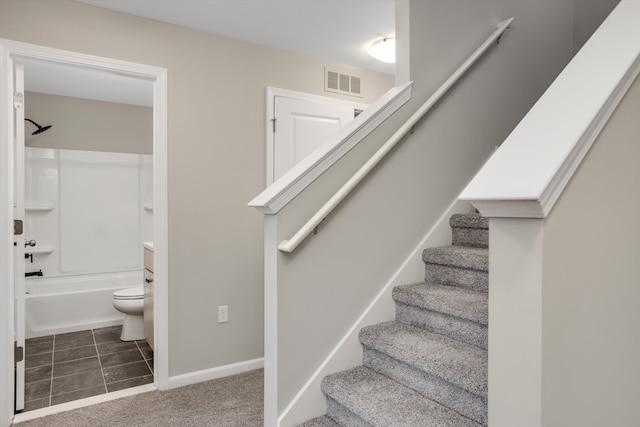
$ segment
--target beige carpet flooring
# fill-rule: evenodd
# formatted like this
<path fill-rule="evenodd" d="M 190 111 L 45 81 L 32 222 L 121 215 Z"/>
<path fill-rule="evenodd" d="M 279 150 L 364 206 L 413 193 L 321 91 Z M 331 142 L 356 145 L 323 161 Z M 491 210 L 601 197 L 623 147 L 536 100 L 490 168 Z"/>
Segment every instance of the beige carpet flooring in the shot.
<path fill-rule="evenodd" d="M 255 370 L 245 373 L 165 391 L 156 391 L 137 395 L 19 423 L 14 426 L 19 427 L 143 427 L 182 426 L 187 427 L 198 426 L 219 427 L 258 427 L 263 425 L 263 370 Z"/>

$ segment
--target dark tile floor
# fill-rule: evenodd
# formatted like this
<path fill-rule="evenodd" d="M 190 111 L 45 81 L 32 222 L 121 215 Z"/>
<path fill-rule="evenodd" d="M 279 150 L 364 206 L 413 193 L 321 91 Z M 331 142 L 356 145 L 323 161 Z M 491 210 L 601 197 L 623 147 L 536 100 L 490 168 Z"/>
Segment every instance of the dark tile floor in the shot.
<path fill-rule="evenodd" d="M 25 349 L 25 411 L 36 409 L 141 385 L 153 382 L 153 352 L 145 340 L 139 341 L 124 342 L 120 340 L 121 325 L 91 330 L 27 339 Z"/>

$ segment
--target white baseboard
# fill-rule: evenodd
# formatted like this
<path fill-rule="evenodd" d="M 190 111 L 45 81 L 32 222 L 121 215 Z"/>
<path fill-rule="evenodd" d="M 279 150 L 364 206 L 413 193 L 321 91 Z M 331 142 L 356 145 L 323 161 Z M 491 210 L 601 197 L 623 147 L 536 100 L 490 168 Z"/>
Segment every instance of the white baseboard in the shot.
<path fill-rule="evenodd" d="M 264 366 L 264 357 L 256 359 L 235 363 L 213 368 L 169 377 L 168 382 L 168 389 L 171 389 L 197 383 L 211 380 L 228 376 L 263 368 Z"/>
<path fill-rule="evenodd" d="M 449 225 L 449 219 L 452 214 L 473 212 L 473 207 L 467 202 L 456 199 L 436 222 L 421 241 L 408 256 L 402 264 L 329 355 L 322 363 L 278 418 L 278 427 L 285 427 L 296 426 L 305 421 L 317 416 L 323 415 L 326 411 L 326 400 L 320 389 L 320 382 L 327 375 L 354 367 L 362 364 L 362 352 L 358 337 L 360 330 L 365 326 L 379 323 L 395 319 L 395 304 L 392 298 L 392 291 L 395 286 L 405 284 L 423 281 L 425 273 L 425 266 L 422 260 L 422 253 L 424 248 L 451 244 L 451 229 Z"/>

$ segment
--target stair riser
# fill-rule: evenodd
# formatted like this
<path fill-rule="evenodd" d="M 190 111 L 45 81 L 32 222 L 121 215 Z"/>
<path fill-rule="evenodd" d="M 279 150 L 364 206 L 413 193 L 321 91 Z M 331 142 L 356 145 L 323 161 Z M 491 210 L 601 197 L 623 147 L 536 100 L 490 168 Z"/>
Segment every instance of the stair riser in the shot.
<path fill-rule="evenodd" d="M 363 365 L 380 373 L 398 382 L 432 400 L 438 402 L 462 415 L 483 425 L 487 424 L 487 401 L 479 396 L 462 389 L 442 379 L 419 370 L 377 351 L 365 346 L 363 350 Z"/>
<path fill-rule="evenodd" d="M 450 217 L 449 223 L 452 229 L 459 228 L 489 229 L 489 219 L 485 218 L 478 214 L 455 214 Z"/>
<path fill-rule="evenodd" d="M 488 272 L 488 249 L 484 248 L 478 248 L 458 246 L 448 246 L 444 247 L 427 248 L 423 251 L 422 258 L 425 264 L 433 264 L 463 269 L 476 270 L 483 272 Z"/>
<path fill-rule="evenodd" d="M 486 350 L 488 343 L 488 328 L 484 325 L 450 316 L 444 314 L 423 309 L 418 307 L 396 302 L 396 320 L 400 322 L 446 336 L 481 348 Z"/>
<path fill-rule="evenodd" d="M 338 423 L 343 426 L 356 427 L 374 427 L 368 423 L 358 416 L 337 402 L 333 399 L 328 396 L 326 397 L 327 403 L 327 415 Z"/>
<path fill-rule="evenodd" d="M 460 228 L 454 228 L 452 231 L 452 244 L 458 246 L 464 246 L 484 248 L 488 248 L 489 241 L 488 239 L 489 235 L 488 230 L 484 229 Z"/>
<path fill-rule="evenodd" d="M 425 264 L 425 281 L 428 282 L 441 284 L 488 292 L 488 273 L 483 271 L 466 269 L 435 264 Z"/>

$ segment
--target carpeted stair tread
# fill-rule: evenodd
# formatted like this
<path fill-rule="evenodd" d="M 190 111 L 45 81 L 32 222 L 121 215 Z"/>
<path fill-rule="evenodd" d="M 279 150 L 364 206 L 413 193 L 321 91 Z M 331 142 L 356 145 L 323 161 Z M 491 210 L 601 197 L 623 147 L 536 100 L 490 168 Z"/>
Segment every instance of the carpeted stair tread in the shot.
<path fill-rule="evenodd" d="M 342 427 L 328 416 L 327 416 L 322 416 L 306 421 L 298 427 Z"/>
<path fill-rule="evenodd" d="M 362 328 L 359 337 L 363 345 L 429 374 L 442 379 L 462 389 L 486 399 L 487 395 L 487 366 L 488 360 L 487 351 L 468 344 L 398 322 L 392 321 Z"/>
<path fill-rule="evenodd" d="M 322 389 L 331 401 L 335 401 L 345 409 L 341 412 L 351 412 L 350 417 L 337 411 L 336 419 L 340 420 L 340 416 L 350 420 L 349 425 L 375 426 L 414 427 L 419 426 L 423 427 L 450 426 L 463 427 L 480 425 L 400 384 L 363 366 L 355 368 L 325 377 L 322 382 Z M 336 411 L 334 405 L 329 405 L 330 411 Z"/>
<path fill-rule="evenodd" d="M 428 248 L 423 251 L 423 261 L 428 264 L 434 264 L 484 272 L 488 272 L 488 249 L 484 248 L 469 247 L 463 246 L 442 246 L 440 247 Z"/>
<path fill-rule="evenodd" d="M 468 214 L 453 214 L 450 218 L 450 224 L 451 228 L 462 228 L 485 229 L 489 229 L 489 220 L 478 213 L 470 213 Z"/>
<path fill-rule="evenodd" d="M 395 301 L 420 308 L 445 314 L 485 325 L 488 325 L 488 294 L 484 292 L 452 286 L 427 283 L 415 283 L 407 285 L 397 286 L 393 289 L 392 297 Z"/>

